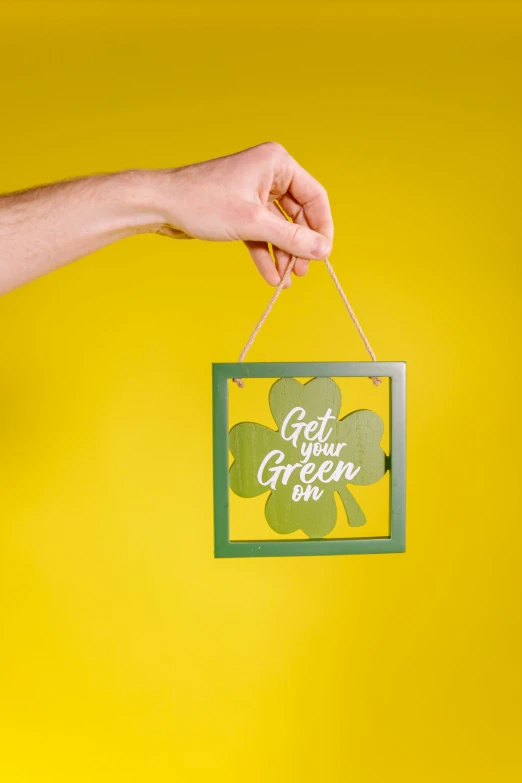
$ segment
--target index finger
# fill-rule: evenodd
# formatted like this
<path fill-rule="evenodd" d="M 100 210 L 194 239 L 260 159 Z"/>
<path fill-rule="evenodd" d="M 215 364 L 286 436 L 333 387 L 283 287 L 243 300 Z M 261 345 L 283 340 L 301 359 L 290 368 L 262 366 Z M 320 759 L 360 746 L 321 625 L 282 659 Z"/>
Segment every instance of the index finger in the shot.
<path fill-rule="evenodd" d="M 291 195 L 302 207 L 309 227 L 325 236 L 332 242 L 334 233 L 334 226 L 327 191 L 317 180 L 296 161 L 292 159 L 294 164 L 289 185 L 287 190 Z"/>

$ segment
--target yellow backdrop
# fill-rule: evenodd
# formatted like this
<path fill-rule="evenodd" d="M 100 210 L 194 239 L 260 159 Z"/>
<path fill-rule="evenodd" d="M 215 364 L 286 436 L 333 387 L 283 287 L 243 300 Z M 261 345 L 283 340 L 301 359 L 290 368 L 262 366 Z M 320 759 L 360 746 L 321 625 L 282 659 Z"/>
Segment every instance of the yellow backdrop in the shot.
<path fill-rule="evenodd" d="M 5 2 L 0 5 L 1 140 L 0 191 L 88 172 L 182 165 L 275 138 L 329 189 L 337 227 L 333 262 L 380 359 L 408 361 L 408 552 L 397 556 L 213 560 L 210 366 L 213 361 L 234 361 L 270 293 L 241 245 L 180 242 L 149 236 L 125 241 L 4 297 L 0 303 L 1 356 L 0 365 L 0 620 L 0 778 L 7 783 L 138 781 L 322 782 L 519 781 L 521 777 L 520 485 L 521 305 L 520 238 L 522 14 L 521 3 L 455 3 L 197 2 L 186 3 Z M 318 264 L 279 301 L 251 354 L 251 360 L 365 360 L 365 352 L 324 269 Z"/>

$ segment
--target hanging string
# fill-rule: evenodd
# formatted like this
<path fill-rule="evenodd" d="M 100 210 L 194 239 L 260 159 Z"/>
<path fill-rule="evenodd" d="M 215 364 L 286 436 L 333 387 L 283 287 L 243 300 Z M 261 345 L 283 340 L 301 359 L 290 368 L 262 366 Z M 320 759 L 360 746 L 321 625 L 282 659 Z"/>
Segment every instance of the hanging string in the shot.
<path fill-rule="evenodd" d="M 293 256 L 278 286 L 261 317 L 249 338 L 239 357 L 238 362 L 242 363 L 255 340 L 257 335 L 262 327 L 290 276 L 295 265 L 297 258 Z M 355 315 L 329 260 L 325 258 L 325 265 L 357 330 L 373 362 L 377 361 L 375 354 L 360 324 Z M 375 386 L 378 386 L 382 381 L 379 377 L 369 376 Z M 232 379 L 241 389 L 245 386 L 241 378 L 237 378 Z"/>

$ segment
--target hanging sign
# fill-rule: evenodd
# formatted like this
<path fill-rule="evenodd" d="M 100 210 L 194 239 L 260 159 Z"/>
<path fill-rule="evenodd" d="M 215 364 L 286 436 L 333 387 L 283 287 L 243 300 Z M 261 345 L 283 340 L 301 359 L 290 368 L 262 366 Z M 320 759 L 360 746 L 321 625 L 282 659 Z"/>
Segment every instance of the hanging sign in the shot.
<path fill-rule="evenodd" d="M 214 520 L 216 557 L 340 554 L 399 552 L 405 551 L 405 364 L 401 362 L 378 362 L 328 259 L 325 264 L 371 358 L 372 362 L 336 363 L 244 363 L 244 358 L 283 288 L 295 263 L 293 258 L 284 276 L 236 363 L 213 365 L 214 467 Z M 348 528 L 362 528 L 366 523 L 365 513 L 350 488 L 367 486 L 382 480 L 390 472 L 389 535 L 376 537 L 332 537 L 338 521 L 336 495 L 340 498 Z M 355 410 L 340 419 L 341 391 L 334 377 L 345 378 L 368 376 L 377 387 L 384 376 L 390 378 L 390 453 L 386 453 L 382 445 L 384 427 L 382 419 L 371 409 Z M 247 377 L 252 384 L 258 378 L 275 378 L 268 398 L 275 428 L 254 422 L 241 422 L 228 430 L 228 387 L 231 380 L 242 388 Z M 264 514 L 267 529 L 278 535 L 278 540 L 230 540 L 229 491 L 244 499 L 267 495 Z M 300 531 L 303 539 L 287 537 Z M 313 378 L 304 384 L 298 378 Z"/>
<path fill-rule="evenodd" d="M 214 365 L 214 451 L 215 553 L 218 557 L 375 553 L 405 551 L 405 364 L 398 362 L 354 363 L 251 363 Z M 370 410 L 356 410 L 339 419 L 342 400 L 339 386 L 334 379 L 367 376 L 370 370 L 390 379 L 390 450 L 387 454 L 382 445 L 384 426 L 381 416 Z M 253 421 L 239 423 L 228 430 L 228 384 L 239 377 L 248 379 L 248 384 L 255 384 L 257 378 L 277 378 L 269 392 L 269 403 L 274 422 L 274 428 Z M 348 529 L 362 528 L 366 523 L 363 499 L 357 502 L 350 487 L 365 487 L 381 480 L 390 471 L 389 535 L 380 537 L 328 537 L 344 523 Z M 278 534 L 278 540 L 231 541 L 229 531 L 229 492 L 244 498 L 267 497 L 263 512 L 267 530 Z M 338 515 L 335 494 L 341 499 L 342 519 Z M 284 538 L 297 531 L 302 533 L 300 540 Z M 312 377 L 304 384 L 298 378 Z"/>

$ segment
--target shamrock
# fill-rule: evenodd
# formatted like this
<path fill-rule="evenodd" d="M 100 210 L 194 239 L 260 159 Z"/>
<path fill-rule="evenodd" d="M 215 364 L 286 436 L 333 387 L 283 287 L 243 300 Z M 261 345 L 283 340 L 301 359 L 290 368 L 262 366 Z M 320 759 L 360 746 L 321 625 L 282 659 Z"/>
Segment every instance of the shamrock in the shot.
<path fill-rule="evenodd" d="M 247 422 L 234 425 L 229 434 L 229 446 L 235 460 L 230 469 L 230 487 L 235 494 L 248 499 L 270 491 L 265 507 L 265 517 L 271 528 L 279 534 L 288 534 L 300 529 L 311 538 L 322 538 L 334 529 L 337 519 L 334 491 L 340 495 L 350 526 L 360 526 L 367 522 L 365 516 L 346 484 L 365 485 L 374 483 L 383 477 L 387 469 L 387 457 L 380 444 L 384 428 L 381 418 L 371 410 L 357 410 L 339 420 L 342 392 L 332 378 L 315 378 L 305 384 L 290 378 L 282 378 L 272 386 L 269 396 L 270 410 L 279 429 L 273 430 L 261 424 Z"/>

